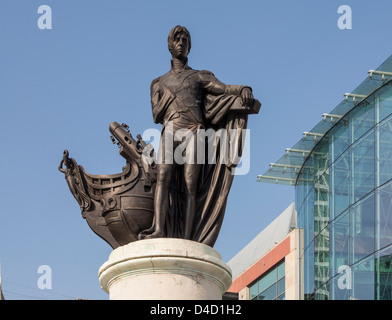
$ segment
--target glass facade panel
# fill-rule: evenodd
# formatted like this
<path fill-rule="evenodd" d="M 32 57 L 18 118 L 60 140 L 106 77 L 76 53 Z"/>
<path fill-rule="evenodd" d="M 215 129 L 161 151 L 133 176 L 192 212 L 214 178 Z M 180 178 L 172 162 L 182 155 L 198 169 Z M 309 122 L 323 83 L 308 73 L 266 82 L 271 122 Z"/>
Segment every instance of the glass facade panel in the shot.
<path fill-rule="evenodd" d="M 304 216 L 300 213 L 303 212 L 302 207 L 303 209 L 304 194 L 304 189 L 302 183 L 300 184 L 302 185 L 297 185 L 295 195 L 295 199 L 296 199 L 295 203 L 297 204 L 298 220 L 298 224 L 303 226 L 303 223 L 299 222 L 301 221 L 300 216 Z"/>
<path fill-rule="evenodd" d="M 372 194 L 365 199 L 356 204 L 350 211 L 351 217 L 352 239 L 352 263 L 362 259 L 375 251 L 374 247 L 375 243 L 374 230 L 375 226 L 374 221 L 374 195 Z"/>
<path fill-rule="evenodd" d="M 330 156 L 331 162 L 334 162 L 337 158 L 341 156 L 344 151 L 346 151 L 349 146 L 349 131 L 348 120 L 344 119 L 342 119 L 340 125 L 332 128 L 329 136 L 331 141 L 330 146 Z"/>
<path fill-rule="evenodd" d="M 296 189 L 296 197 L 297 209 L 298 213 L 302 209 L 304 200 L 308 192 L 307 190 L 306 192 L 306 186 L 307 186 L 304 181 L 304 172 L 303 172 L 299 175 Z"/>
<path fill-rule="evenodd" d="M 377 249 L 382 248 L 392 243 L 392 183 L 389 183 L 379 189 L 377 193 L 378 202 L 377 233 Z"/>
<path fill-rule="evenodd" d="M 392 247 L 389 247 L 381 251 L 376 254 L 376 268 L 377 284 L 376 288 L 377 300 L 392 300 Z"/>
<path fill-rule="evenodd" d="M 305 200 L 303 208 L 304 210 L 304 247 L 306 248 L 314 238 L 314 189 L 312 188 Z"/>
<path fill-rule="evenodd" d="M 352 293 L 351 300 L 375 300 L 375 263 L 373 255 L 368 258 L 359 262 L 352 267 Z"/>
<path fill-rule="evenodd" d="M 315 281 L 314 272 L 315 267 L 314 266 L 314 242 L 313 240 L 309 246 L 308 246 L 304 252 L 303 258 L 304 272 L 304 296 L 305 300 L 310 300 L 314 298 Z"/>
<path fill-rule="evenodd" d="M 350 280 L 352 276 L 351 273 L 350 269 L 345 269 L 342 273 L 334 277 L 330 282 L 330 299 L 333 300 L 349 300 L 350 298 L 351 293 L 350 286 Z"/>
<path fill-rule="evenodd" d="M 314 234 L 316 235 L 320 233 L 322 229 L 323 229 L 328 225 L 329 221 L 329 169 L 324 172 L 315 184 L 314 193 Z"/>
<path fill-rule="evenodd" d="M 378 96 L 377 106 L 378 114 L 378 121 L 382 121 L 385 118 L 392 114 L 392 89 L 391 84 L 388 84 L 388 85 L 380 89 L 380 92 Z"/>
<path fill-rule="evenodd" d="M 315 148 L 313 152 L 314 162 L 313 160 L 314 176 L 314 181 L 317 181 L 324 173 L 329 167 L 329 135 L 326 135 Z"/>
<path fill-rule="evenodd" d="M 328 300 L 329 298 L 329 289 L 327 284 L 322 284 L 315 292 L 315 300 Z"/>
<path fill-rule="evenodd" d="M 351 138 L 351 143 L 354 143 L 356 141 L 368 131 L 374 127 L 375 112 L 374 103 L 370 103 L 368 98 L 362 104 L 361 108 L 356 108 L 351 111 L 349 117 L 350 128 Z"/>
<path fill-rule="evenodd" d="M 348 208 L 349 204 L 349 196 L 350 168 L 349 153 L 345 152 L 331 167 L 332 172 L 331 191 L 331 214 L 332 218 L 338 216 L 342 212 Z"/>
<path fill-rule="evenodd" d="M 320 233 L 315 239 L 314 258 L 314 272 L 315 288 L 319 288 L 323 284 L 329 280 L 329 232 L 328 228 L 324 228 Z"/>
<path fill-rule="evenodd" d="M 333 277 L 337 274 L 340 267 L 344 265 L 350 265 L 350 245 L 349 214 L 347 210 L 346 212 L 333 222 L 330 227 L 331 231 L 331 277 Z"/>
<path fill-rule="evenodd" d="M 329 220 L 329 138 L 326 136 L 317 146 L 314 151 L 314 163 L 315 173 L 314 177 L 315 181 L 314 186 L 314 233 L 315 235 L 319 234 L 322 229 L 326 226 Z"/>
<path fill-rule="evenodd" d="M 377 186 L 381 185 L 392 178 L 392 116 L 383 122 L 377 129 L 376 133 L 378 138 L 377 151 L 376 149 L 378 162 L 377 163 L 377 176 L 378 180 L 377 182 Z"/>
<path fill-rule="evenodd" d="M 352 203 L 354 203 L 374 189 L 375 166 L 374 143 L 374 132 L 368 134 L 357 143 L 351 147 L 351 168 L 352 174 L 351 181 L 352 199 Z"/>
<path fill-rule="evenodd" d="M 313 198 L 312 200 L 314 190 L 313 187 L 313 158 L 309 158 L 305 163 L 299 176 L 297 180 L 296 193 L 296 201 L 298 217 L 297 216 L 298 226 L 301 228 L 305 229 L 305 220 L 311 219 L 309 213 L 313 211 L 309 206 L 313 205 Z M 305 239 L 306 246 L 309 242 L 307 239 L 310 237 L 308 235 Z M 308 181 L 312 181 L 311 183 Z"/>

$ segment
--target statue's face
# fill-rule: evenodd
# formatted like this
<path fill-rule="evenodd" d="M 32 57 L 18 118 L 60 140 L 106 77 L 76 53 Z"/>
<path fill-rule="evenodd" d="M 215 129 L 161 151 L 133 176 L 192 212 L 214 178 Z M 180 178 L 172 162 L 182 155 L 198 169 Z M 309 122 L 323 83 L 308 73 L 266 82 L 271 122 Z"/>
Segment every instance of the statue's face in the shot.
<path fill-rule="evenodd" d="M 187 35 L 183 32 L 178 32 L 175 36 L 172 42 L 171 49 L 171 53 L 173 58 L 183 59 L 186 58 L 189 52 L 189 44 Z"/>

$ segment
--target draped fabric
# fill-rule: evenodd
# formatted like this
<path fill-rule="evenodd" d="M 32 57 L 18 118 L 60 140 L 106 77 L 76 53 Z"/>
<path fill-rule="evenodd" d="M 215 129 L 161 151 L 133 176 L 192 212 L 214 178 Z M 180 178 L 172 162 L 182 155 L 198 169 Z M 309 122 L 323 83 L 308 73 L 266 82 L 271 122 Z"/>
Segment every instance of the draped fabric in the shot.
<path fill-rule="evenodd" d="M 226 207 L 228 195 L 234 178 L 234 171 L 242 151 L 244 138 L 242 129 L 247 129 L 247 115 L 231 114 L 229 111 L 234 103 L 239 103 L 237 99 L 241 99 L 236 96 L 223 94 L 217 96 L 209 94 L 206 97 L 204 113 L 204 123 L 206 131 L 210 128 L 216 132 L 222 129 L 226 130 L 227 138 L 224 142 L 221 138 L 216 145 L 216 163 L 208 163 L 208 144 L 206 143 L 205 155 L 206 159 L 201 171 L 199 179 L 197 197 L 197 210 L 195 218 L 191 240 L 193 240 L 213 247 L 215 243 L 222 225 Z M 177 166 L 172 179 L 172 183 L 169 192 L 170 201 L 169 212 L 165 223 L 167 237 L 182 238 L 184 221 L 183 214 L 185 207 L 185 197 L 183 173 L 183 166 Z M 225 150 L 227 155 L 222 155 L 220 150 Z M 222 143 L 226 143 L 226 148 L 221 148 Z M 225 157 L 225 161 L 220 161 Z"/>

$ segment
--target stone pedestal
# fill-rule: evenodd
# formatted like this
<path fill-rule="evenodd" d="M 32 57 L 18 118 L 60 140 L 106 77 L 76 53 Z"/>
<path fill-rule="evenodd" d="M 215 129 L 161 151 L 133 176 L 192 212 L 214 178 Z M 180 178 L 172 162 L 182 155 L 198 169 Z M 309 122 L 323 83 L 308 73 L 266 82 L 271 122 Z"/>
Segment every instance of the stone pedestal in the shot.
<path fill-rule="evenodd" d="M 137 241 L 113 250 L 108 261 L 103 264 L 99 270 L 99 281 L 104 291 L 108 293 L 111 300 L 221 300 L 224 292 L 230 287 L 232 280 L 230 268 L 223 262 L 219 253 L 211 247 L 193 241 L 170 238 L 160 238 Z"/>

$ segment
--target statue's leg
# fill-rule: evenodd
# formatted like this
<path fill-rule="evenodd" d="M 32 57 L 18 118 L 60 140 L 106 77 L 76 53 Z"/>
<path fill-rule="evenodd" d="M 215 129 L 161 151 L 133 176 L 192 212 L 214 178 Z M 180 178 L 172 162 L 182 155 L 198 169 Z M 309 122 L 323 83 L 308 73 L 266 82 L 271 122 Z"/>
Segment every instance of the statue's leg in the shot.
<path fill-rule="evenodd" d="M 185 182 L 186 202 L 185 212 L 184 219 L 185 217 L 184 230 L 184 239 L 191 239 L 196 211 L 197 203 L 196 198 L 197 200 L 197 190 L 199 177 L 201 169 L 202 164 L 188 164 L 184 163 L 184 178 Z"/>
<path fill-rule="evenodd" d="M 165 222 L 169 206 L 169 189 L 173 172 L 175 165 L 173 164 L 159 164 L 157 167 L 157 179 L 155 192 L 154 203 L 154 209 L 155 231 L 151 235 L 145 237 L 150 238 L 165 237 L 164 227 L 165 229 Z"/>
<path fill-rule="evenodd" d="M 154 217 L 152 226 L 147 230 L 145 230 L 139 234 L 139 239 L 143 239 L 165 237 L 165 222 L 169 206 L 169 189 L 175 166 L 173 162 L 173 153 L 172 138 L 173 140 L 172 126 L 170 126 L 161 132 L 166 132 L 161 136 L 157 167 L 156 169 L 157 175 L 154 198 Z"/>

